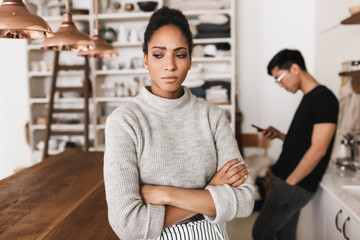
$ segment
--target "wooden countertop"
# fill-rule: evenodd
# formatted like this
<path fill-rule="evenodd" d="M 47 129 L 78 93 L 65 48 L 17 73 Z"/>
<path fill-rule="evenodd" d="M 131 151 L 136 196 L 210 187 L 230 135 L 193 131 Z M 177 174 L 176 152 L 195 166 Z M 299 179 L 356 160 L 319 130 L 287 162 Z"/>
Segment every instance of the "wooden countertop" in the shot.
<path fill-rule="evenodd" d="M 103 176 L 103 152 L 84 152 L 73 150 L 68 150 L 63 153 L 49 158 L 42 162 L 0 181 L 0 239 L 13 240 L 53 240 L 57 239 L 62 240 L 72 239 L 83 240 L 93 239 L 98 240 L 107 240 L 118 239 L 108 223 Z"/>

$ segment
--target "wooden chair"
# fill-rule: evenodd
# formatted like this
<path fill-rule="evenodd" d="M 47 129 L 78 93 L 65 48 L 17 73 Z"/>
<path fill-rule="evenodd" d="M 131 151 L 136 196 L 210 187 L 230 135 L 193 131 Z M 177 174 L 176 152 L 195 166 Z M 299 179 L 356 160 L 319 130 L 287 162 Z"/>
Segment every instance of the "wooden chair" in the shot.
<path fill-rule="evenodd" d="M 263 150 L 263 156 L 267 156 L 267 150 L 269 146 L 269 142 L 270 140 L 261 133 L 245 133 L 241 135 L 242 147 L 244 148 L 248 147 L 259 148 Z"/>
<path fill-rule="evenodd" d="M 254 209 L 255 211 L 260 210 L 266 198 L 267 192 L 271 191 L 270 190 L 270 175 L 269 166 L 274 162 L 269 158 L 267 156 L 267 148 L 268 150 L 270 140 L 261 133 L 245 133 L 241 135 L 241 144 L 242 148 L 254 148 L 258 154 L 244 157 L 245 161 L 249 166 L 251 173 L 258 188 L 258 191 L 261 199 L 256 201 Z M 244 152 L 241 153 L 244 154 Z"/>

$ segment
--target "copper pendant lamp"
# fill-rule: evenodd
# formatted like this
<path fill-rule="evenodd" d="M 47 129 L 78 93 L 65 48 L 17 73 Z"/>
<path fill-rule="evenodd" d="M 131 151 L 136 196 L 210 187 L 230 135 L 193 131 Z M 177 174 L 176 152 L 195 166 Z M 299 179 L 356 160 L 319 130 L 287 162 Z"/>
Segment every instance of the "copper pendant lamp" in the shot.
<path fill-rule="evenodd" d="M 98 16 L 98 0 L 95 0 L 95 16 L 96 14 L 95 24 L 94 35 L 92 39 L 95 45 L 93 49 L 88 49 L 87 51 L 83 50 L 79 50 L 78 56 L 87 56 L 91 57 L 100 58 L 115 57 L 119 55 L 117 50 L 110 44 L 105 41 L 101 35 L 99 31 Z"/>
<path fill-rule="evenodd" d="M 60 27 L 53 37 L 45 39 L 41 48 L 45 50 L 62 51 L 78 51 L 83 49 L 87 50 L 93 48 L 94 44 L 91 39 L 88 35 L 84 33 L 79 31 L 76 27 L 72 19 L 72 15 L 69 8 L 69 1 L 67 0 L 66 3 L 66 11 L 63 15 L 63 21 L 60 26 Z"/>
<path fill-rule="evenodd" d="M 26 39 L 33 39 L 44 38 L 53 36 L 53 32 L 45 20 L 38 16 L 29 12 L 21 0 L 3 0 L 0 9 L 0 38 Z"/>

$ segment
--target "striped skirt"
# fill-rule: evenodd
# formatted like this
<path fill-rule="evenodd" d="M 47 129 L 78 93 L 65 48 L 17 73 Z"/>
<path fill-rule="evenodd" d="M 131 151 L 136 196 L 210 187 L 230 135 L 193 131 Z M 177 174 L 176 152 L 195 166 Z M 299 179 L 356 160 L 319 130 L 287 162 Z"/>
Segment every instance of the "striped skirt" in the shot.
<path fill-rule="evenodd" d="M 192 222 L 180 224 L 176 224 L 164 229 L 162 233 L 156 240 L 229 240 L 226 230 L 226 222 L 214 224 L 209 223 L 206 219 Z"/>

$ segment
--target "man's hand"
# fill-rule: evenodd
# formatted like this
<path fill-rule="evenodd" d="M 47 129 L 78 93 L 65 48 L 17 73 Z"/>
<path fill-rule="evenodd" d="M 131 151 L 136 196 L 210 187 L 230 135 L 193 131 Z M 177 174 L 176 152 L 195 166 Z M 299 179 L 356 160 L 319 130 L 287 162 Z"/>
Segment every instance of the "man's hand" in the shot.
<path fill-rule="evenodd" d="M 286 135 L 282 133 L 278 130 L 275 128 L 271 126 L 270 126 L 263 130 L 262 134 L 272 140 L 276 138 L 278 138 L 282 140 L 284 140 Z"/>
<path fill-rule="evenodd" d="M 245 164 L 243 164 L 236 166 L 235 165 L 237 164 L 242 160 L 238 159 L 233 159 L 226 163 L 213 177 L 208 185 L 222 185 L 227 184 L 233 187 L 237 187 L 244 183 L 248 176 L 247 176 L 250 172 L 250 170 L 246 167 L 249 167 Z"/>

